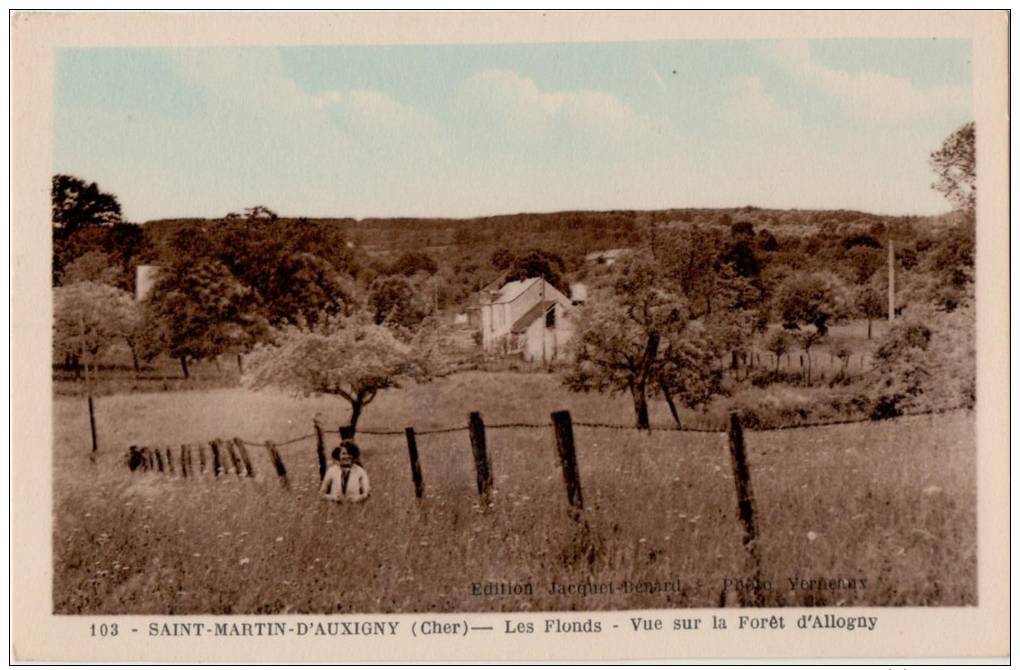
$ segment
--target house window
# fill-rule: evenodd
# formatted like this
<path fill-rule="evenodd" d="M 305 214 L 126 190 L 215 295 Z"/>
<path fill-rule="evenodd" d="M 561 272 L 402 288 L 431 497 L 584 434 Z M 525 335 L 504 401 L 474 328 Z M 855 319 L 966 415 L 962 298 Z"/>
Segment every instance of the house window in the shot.
<path fill-rule="evenodd" d="M 556 328 L 556 310 L 553 306 L 546 314 L 546 328 Z"/>

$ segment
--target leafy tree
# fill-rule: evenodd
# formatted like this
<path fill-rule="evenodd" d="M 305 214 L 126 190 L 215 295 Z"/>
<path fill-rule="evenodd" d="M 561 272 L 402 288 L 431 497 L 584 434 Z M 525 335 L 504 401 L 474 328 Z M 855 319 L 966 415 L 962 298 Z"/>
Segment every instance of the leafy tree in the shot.
<path fill-rule="evenodd" d="M 757 277 L 761 273 L 760 265 L 749 239 L 740 239 L 731 245 L 720 257 L 718 261 L 719 265 L 730 265 L 738 276 L 749 278 Z"/>
<path fill-rule="evenodd" d="M 148 357 L 164 351 L 179 361 L 185 378 L 189 377 L 188 361 L 205 359 L 229 352 L 237 353 L 240 367 L 240 355 L 266 336 L 268 325 L 260 310 L 256 294 L 237 280 L 223 264 L 210 260 L 201 260 L 193 265 L 178 264 L 164 269 L 145 301 L 145 329 L 144 348 Z"/>
<path fill-rule="evenodd" d="M 896 322 L 884 338 L 874 354 L 874 364 L 869 374 L 871 385 L 870 391 L 875 399 L 872 414 L 873 418 L 889 418 L 901 414 L 904 406 L 922 394 L 932 374 L 929 366 L 927 353 L 933 334 L 929 327 L 914 319 L 901 319 Z"/>
<path fill-rule="evenodd" d="M 81 280 L 79 275 L 70 278 L 64 277 L 67 267 L 86 254 L 101 254 L 105 256 L 110 273 L 102 280 L 128 291 L 134 291 L 134 268 L 138 262 L 138 257 L 144 253 L 144 232 L 141 226 L 128 223 L 116 223 L 108 226 L 88 226 L 80 228 L 66 237 L 55 237 L 53 243 L 53 284 L 58 285 Z"/>
<path fill-rule="evenodd" d="M 88 184 L 77 178 L 66 175 L 55 175 L 52 180 L 51 195 L 53 233 L 53 285 L 81 280 L 77 277 L 69 281 L 63 278 L 64 269 L 78 257 L 89 252 L 106 253 L 110 258 L 110 267 L 116 269 L 116 276 L 103 279 L 127 291 L 133 288 L 133 259 L 141 248 L 143 232 L 140 226 L 123 222 L 120 205 L 115 196 L 101 191 L 95 183 Z"/>
<path fill-rule="evenodd" d="M 780 359 L 789 352 L 791 345 L 791 339 L 789 334 L 784 330 L 780 329 L 772 332 L 766 339 L 764 343 L 765 349 L 774 354 L 776 360 L 774 373 L 778 374 Z"/>
<path fill-rule="evenodd" d="M 881 249 L 882 245 L 873 235 L 867 234 L 856 234 L 846 237 L 842 242 L 843 248 L 849 250 L 858 247 L 862 247 L 876 249 Z"/>
<path fill-rule="evenodd" d="M 84 228 L 94 226 L 108 226 L 122 221 L 121 207 L 115 195 L 101 191 L 95 182 L 90 183 L 73 176 L 59 174 L 53 176 L 51 186 L 52 220 L 55 239 L 65 239 L 75 232 Z"/>
<path fill-rule="evenodd" d="M 692 408 L 704 405 L 715 395 L 721 392 L 722 371 L 714 365 L 715 353 L 703 328 L 695 322 L 689 322 L 686 328 L 668 333 L 666 338 L 659 343 L 661 348 L 658 378 L 659 389 L 678 427 L 682 426 L 675 400 L 679 400 L 686 407 Z"/>
<path fill-rule="evenodd" d="M 869 341 L 872 337 L 872 324 L 874 319 L 880 318 L 885 314 L 886 306 L 881 294 L 877 289 L 872 286 L 863 286 L 858 288 L 856 295 L 855 304 L 857 310 L 860 315 L 867 319 L 868 326 L 867 335 Z"/>
<path fill-rule="evenodd" d="M 100 251 L 90 251 L 79 256 L 64 268 L 61 279 L 61 285 L 68 285 L 83 282 L 92 282 L 115 286 L 118 278 L 118 269 L 114 265 L 110 256 Z"/>
<path fill-rule="evenodd" d="M 685 299 L 693 318 L 712 314 L 714 301 L 720 291 L 720 284 L 718 280 L 718 251 L 723 244 L 717 232 L 707 228 L 696 226 L 677 230 L 670 236 L 661 236 L 655 253 L 664 277 L 674 285 Z"/>
<path fill-rule="evenodd" d="M 559 290 L 565 293 L 569 290 L 562 274 L 565 270 L 565 264 L 562 258 L 556 254 L 547 252 L 537 249 L 533 249 L 516 257 L 507 269 L 506 282 L 521 280 L 533 277 L 540 277 Z"/>
<path fill-rule="evenodd" d="M 958 209 L 972 216 L 975 210 L 977 188 L 976 179 L 975 128 L 974 121 L 962 126 L 945 139 L 940 148 L 930 154 L 929 163 L 936 175 L 937 180 L 931 187 L 942 194 Z"/>
<path fill-rule="evenodd" d="M 385 327 L 352 318 L 328 320 L 315 329 L 305 329 L 289 325 L 277 333 L 272 342 L 261 345 L 252 352 L 244 382 L 250 388 L 278 387 L 303 396 L 318 394 L 338 396 L 351 405 L 349 425 L 355 429 L 364 410 L 376 397 L 380 391 L 399 387 L 402 382 L 411 378 L 419 378 L 426 372 L 413 347 L 400 341 Z"/>
<path fill-rule="evenodd" d="M 930 302 L 936 305 L 940 310 L 950 312 L 962 305 L 972 303 L 974 298 L 975 258 L 975 230 L 972 221 L 965 221 L 942 232 L 939 239 L 929 251 L 926 261 L 922 265 L 922 270 L 932 278 L 932 286 L 928 296 Z"/>
<path fill-rule="evenodd" d="M 778 307 L 785 327 L 796 331 L 801 325 L 813 326 L 822 337 L 827 333 L 830 320 L 842 316 L 845 308 L 841 296 L 837 295 L 837 289 L 841 289 L 834 276 L 821 273 L 807 274 L 802 273 L 790 276 L 783 284 L 777 297 Z"/>
<path fill-rule="evenodd" d="M 245 219 L 250 220 L 257 220 L 276 221 L 279 217 L 275 212 L 267 207 L 260 205 L 259 205 L 245 209 Z"/>
<path fill-rule="evenodd" d="M 330 316 L 342 315 L 349 316 L 356 306 L 356 289 L 353 280 L 337 271 L 329 262 L 311 253 L 295 253 L 284 259 L 280 265 L 274 268 L 264 289 L 263 301 L 271 323 L 278 325 L 287 322 L 299 325 L 313 326 L 321 320 Z"/>
<path fill-rule="evenodd" d="M 501 247 L 493 251 L 490 257 L 490 263 L 495 270 L 503 271 L 508 269 L 513 262 L 515 257 L 511 251 L 505 247 Z"/>
<path fill-rule="evenodd" d="M 733 223 L 730 228 L 731 236 L 735 239 L 745 238 L 749 240 L 754 238 L 755 234 L 754 225 L 751 221 L 745 221 L 747 220 Z"/>
<path fill-rule="evenodd" d="M 763 229 L 758 232 L 757 240 L 758 248 L 767 252 L 774 252 L 779 250 L 779 244 L 775 236 L 767 229 Z"/>
<path fill-rule="evenodd" d="M 677 394 L 684 400 L 695 400 L 703 397 L 706 388 L 712 387 L 711 355 L 702 337 L 690 330 L 684 299 L 672 292 L 648 257 L 637 255 L 620 262 L 618 273 L 609 290 L 603 290 L 583 310 L 573 344 L 576 353 L 572 369 L 563 378 L 569 388 L 579 391 L 628 392 L 633 400 L 637 429 L 649 429 L 647 398 L 657 387 L 670 399 Z"/>
<path fill-rule="evenodd" d="M 377 278 L 370 289 L 368 304 L 375 324 L 380 325 L 385 324 L 411 332 L 425 317 L 426 311 L 419 301 L 409 280 L 399 274 Z"/>
<path fill-rule="evenodd" d="M 137 326 L 137 309 L 130 294 L 106 284 L 87 281 L 83 281 L 54 288 L 53 344 L 55 357 L 70 361 L 76 361 L 83 365 L 94 365 L 99 356 L 106 351 L 120 338 L 132 338 Z"/>
<path fill-rule="evenodd" d="M 433 275 L 437 273 L 438 267 L 434 259 L 426 253 L 409 251 L 400 255 L 390 268 L 390 274 L 398 274 L 409 277 L 421 272 Z"/>
<path fill-rule="evenodd" d="M 883 264 L 883 255 L 881 251 L 867 247 L 857 246 L 850 248 L 847 254 L 847 263 L 851 280 L 858 286 L 865 284 Z"/>

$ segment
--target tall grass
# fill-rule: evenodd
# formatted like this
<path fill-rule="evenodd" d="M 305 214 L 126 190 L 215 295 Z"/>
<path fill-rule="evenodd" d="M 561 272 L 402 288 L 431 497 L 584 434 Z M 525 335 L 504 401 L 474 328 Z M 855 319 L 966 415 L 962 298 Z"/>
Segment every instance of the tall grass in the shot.
<path fill-rule="evenodd" d="M 340 507 L 319 500 L 313 440 L 282 448 L 293 489 L 282 490 L 262 449 L 254 449 L 256 480 L 129 473 L 121 458 L 128 444 L 170 445 L 236 435 L 257 441 L 308 434 L 312 414 L 321 410 L 337 425 L 346 419 L 343 405 L 329 398 L 304 398 L 231 390 L 103 397 L 98 404 L 101 455 L 95 467 L 88 464 L 88 420 L 81 399 L 55 400 L 54 611 L 61 613 L 218 613 L 499 611 L 701 607 L 735 602 L 725 580 L 751 575 L 742 547 L 725 436 L 574 428 L 590 535 L 584 536 L 569 516 L 551 428 L 489 430 L 488 439 L 496 488 L 490 508 L 477 497 L 467 432 L 418 436 L 427 497 L 415 501 L 403 437 L 359 435 L 374 494 L 365 505 Z M 972 414 L 957 414 L 869 424 L 747 434 L 769 605 L 963 605 L 976 603 L 975 434 Z M 576 421 L 631 422 L 628 399 L 568 394 L 548 375 L 468 374 L 381 395 L 362 418 L 362 428 L 420 429 L 466 424 L 468 410 L 479 410 L 489 424 L 519 421 L 544 422 L 554 409 L 570 409 Z M 866 578 L 868 588 L 842 591 L 790 589 L 788 578 Z M 548 586 L 590 580 L 616 585 L 612 595 L 550 595 Z M 474 582 L 530 583 L 534 594 L 500 597 L 472 596 Z M 680 588 L 649 593 L 621 593 L 622 580 L 677 583 Z M 652 421 L 669 422 L 665 408 L 655 407 Z M 582 541 L 596 547 L 593 555 L 578 551 Z"/>

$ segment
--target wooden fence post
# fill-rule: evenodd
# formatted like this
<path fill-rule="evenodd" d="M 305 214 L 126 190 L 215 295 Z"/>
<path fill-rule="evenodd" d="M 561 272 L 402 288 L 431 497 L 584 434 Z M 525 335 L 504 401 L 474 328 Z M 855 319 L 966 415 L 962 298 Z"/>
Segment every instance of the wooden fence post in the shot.
<path fill-rule="evenodd" d="M 164 465 L 161 451 L 159 447 L 153 447 L 153 452 L 155 455 L 156 464 L 159 472 L 164 472 Z"/>
<path fill-rule="evenodd" d="M 96 453 L 98 450 L 98 446 L 96 425 L 94 407 L 94 402 L 90 388 L 88 392 L 89 394 L 87 399 L 88 405 L 90 425 L 90 431 L 92 443 L 92 450 L 89 458 L 94 462 L 96 457 Z M 86 375 L 87 377 L 88 365 L 86 361 Z"/>
<path fill-rule="evenodd" d="M 254 477 L 254 471 L 251 460 L 244 443 L 239 437 L 235 437 L 234 440 L 237 450 L 243 463 L 248 477 Z"/>
<path fill-rule="evenodd" d="M 235 443 L 231 440 L 221 440 L 229 456 L 234 472 L 238 477 L 242 476 L 241 467 L 241 462 L 235 447 Z"/>
<path fill-rule="evenodd" d="M 554 425 L 557 449 L 567 493 L 568 501 L 571 507 L 572 514 L 579 520 L 583 511 L 583 499 L 574 442 L 571 416 L 569 411 L 564 410 L 551 413 L 552 420 Z"/>
<path fill-rule="evenodd" d="M 199 462 L 200 473 L 204 474 L 206 472 L 207 466 L 205 451 L 205 445 L 201 442 L 197 442 L 197 447 Z"/>
<path fill-rule="evenodd" d="M 180 444 L 180 461 L 182 477 L 187 478 L 190 470 L 190 452 L 187 444 Z"/>
<path fill-rule="evenodd" d="M 141 448 L 144 464 L 144 469 L 147 471 L 155 471 L 155 459 L 154 455 L 152 451 L 149 447 L 143 447 Z"/>
<path fill-rule="evenodd" d="M 420 500 L 423 496 L 424 490 L 424 486 L 417 448 L 415 432 L 413 427 L 405 427 L 405 434 L 407 442 L 412 478 L 416 497 Z"/>
<path fill-rule="evenodd" d="M 486 447 L 485 428 L 481 415 L 477 412 L 471 412 L 469 416 L 469 428 L 470 440 L 475 464 L 478 494 L 484 497 L 487 504 L 491 496 L 492 484 L 492 473 Z"/>
<path fill-rule="evenodd" d="M 219 439 L 217 438 L 209 442 L 212 456 L 212 469 L 214 476 L 218 478 L 221 474 L 222 466 Z"/>
<path fill-rule="evenodd" d="M 142 466 L 143 462 L 143 458 L 139 447 L 135 445 L 130 445 L 128 452 L 128 463 L 129 469 L 133 472 L 139 470 Z"/>
<path fill-rule="evenodd" d="M 280 479 L 282 485 L 285 489 L 290 487 L 287 477 L 287 471 L 274 442 L 268 439 L 265 443 L 266 448 L 272 462 L 277 475 Z"/>
<path fill-rule="evenodd" d="M 731 411 L 728 436 L 732 467 L 738 502 L 738 514 L 743 527 L 743 545 L 752 563 L 753 599 L 748 602 L 744 591 L 740 596 L 745 600 L 744 605 L 761 606 L 764 602 L 761 586 L 761 562 L 755 518 L 755 503 L 750 478 L 742 427 L 737 413 Z"/>
<path fill-rule="evenodd" d="M 167 446 L 165 449 L 166 455 L 166 459 L 167 471 L 172 475 L 175 471 L 173 461 L 173 457 L 171 447 Z"/>
<path fill-rule="evenodd" d="M 316 446 L 320 479 L 320 483 L 324 477 L 327 466 L 325 440 L 320 418 L 320 414 L 318 412 L 313 418 L 313 425 L 315 430 L 317 442 Z"/>

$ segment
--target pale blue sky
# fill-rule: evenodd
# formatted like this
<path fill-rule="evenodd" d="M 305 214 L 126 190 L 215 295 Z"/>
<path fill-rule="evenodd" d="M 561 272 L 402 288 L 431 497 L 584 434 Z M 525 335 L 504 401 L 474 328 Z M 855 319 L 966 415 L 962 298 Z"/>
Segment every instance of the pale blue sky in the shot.
<path fill-rule="evenodd" d="M 948 208 L 932 190 L 927 156 L 951 131 L 972 117 L 970 42 L 958 40 L 835 40 L 810 42 L 703 41 L 591 44 L 209 49 L 62 49 L 57 57 L 54 171 L 78 175 L 117 195 L 131 221 L 184 216 L 217 216 L 258 204 L 292 216 L 468 216 L 531 210 L 745 206 L 858 209 L 886 213 L 937 213 Z"/>

